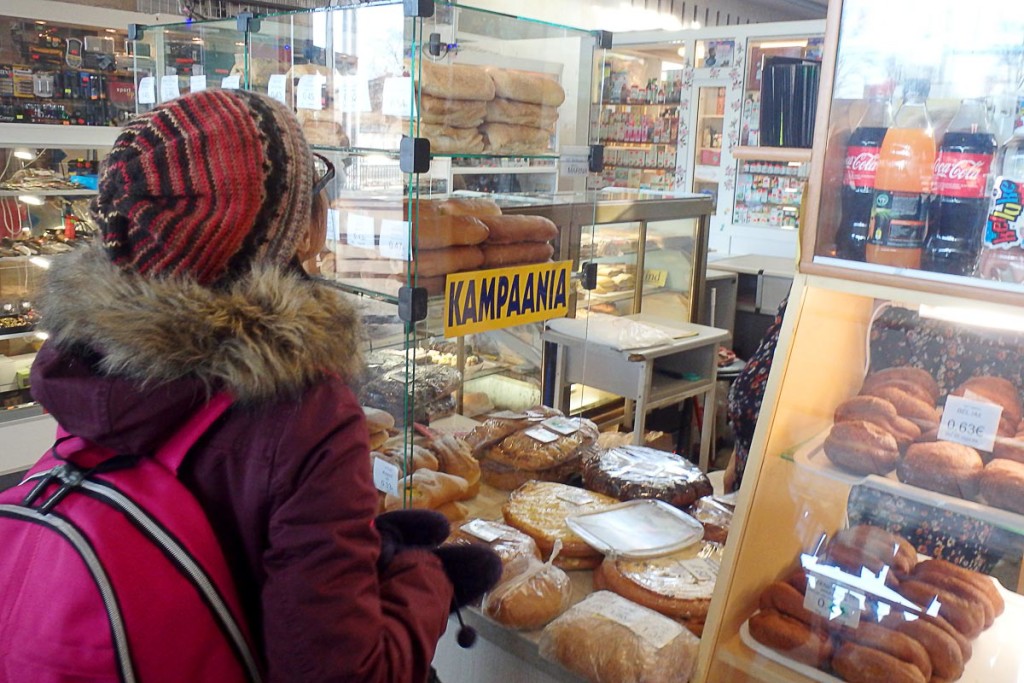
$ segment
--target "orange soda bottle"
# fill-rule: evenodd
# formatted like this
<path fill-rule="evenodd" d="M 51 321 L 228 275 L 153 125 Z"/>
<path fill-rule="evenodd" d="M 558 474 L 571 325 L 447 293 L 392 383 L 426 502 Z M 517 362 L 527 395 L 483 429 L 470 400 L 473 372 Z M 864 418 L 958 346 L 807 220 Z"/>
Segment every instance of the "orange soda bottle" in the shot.
<path fill-rule="evenodd" d="M 888 266 L 919 269 L 926 235 L 929 204 L 936 147 L 932 128 L 925 103 L 928 81 L 910 81 L 905 87 L 904 101 L 885 136 L 880 150 L 865 256 L 867 262 Z"/>

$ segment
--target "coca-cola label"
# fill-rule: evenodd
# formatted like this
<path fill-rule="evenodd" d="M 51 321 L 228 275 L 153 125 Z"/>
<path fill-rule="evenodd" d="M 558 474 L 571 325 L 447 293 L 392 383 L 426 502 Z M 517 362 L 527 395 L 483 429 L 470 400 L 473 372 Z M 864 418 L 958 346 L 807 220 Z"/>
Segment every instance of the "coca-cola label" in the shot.
<path fill-rule="evenodd" d="M 848 187 L 862 187 L 873 188 L 875 183 L 875 176 L 879 161 L 879 147 L 870 147 L 852 146 L 847 148 L 847 152 L 845 160 L 844 185 Z"/>
<path fill-rule="evenodd" d="M 993 157 L 985 154 L 962 153 L 944 150 L 940 150 L 933 167 L 934 192 L 941 196 L 974 199 L 985 197 L 987 180 Z"/>

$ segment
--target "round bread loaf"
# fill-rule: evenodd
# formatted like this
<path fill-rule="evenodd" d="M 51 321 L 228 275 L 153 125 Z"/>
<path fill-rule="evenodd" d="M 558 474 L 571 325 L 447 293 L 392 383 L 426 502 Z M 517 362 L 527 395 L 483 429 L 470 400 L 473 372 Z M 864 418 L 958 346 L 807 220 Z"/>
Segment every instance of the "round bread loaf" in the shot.
<path fill-rule="evenodd" d="M 954 637 L 932 621 L 920 618 L 915 615 L 911 618 L 905 617 L 904 613 L 892 612 L 881 619 L 880 625 L 911 637 L 921 644 L 927 652 L 932 668 L 933 680 L 954 681 L 962 675 L 964 670 L 964 658 L 957 641 Z"/>
<path fill-rule="evenodd" d="M 898 592 L 911 601 L 923 608 L 928 608 L 934 602 L 938 604 L 939 615 L 947 620 L 959 632 L 968 639 L 975 639 L 984 629 L 985 614 L 980 606 L 973 605 L 954 593 L 918 579 L 910 579 L 900 583 Z"/>
<path fill-rule="evenodd" d="M 834 424 L 823 445 L 823 450 L 830 461 L 843 470 L 862 475 L 874 474 L 883 475 L 893 470 L 899 457 L 899 447 L 895 438 L 884 429 L 863 419 Z"/>
<path fill-rule="evenodd" d="M 362 406 L 367 425 L 367 428 L 370 433 L 381 431 L 385 431 L 394 428 L 395 420 L 393 416 L 386 411 L 377 408 L 366 406 Z"/>
<path fill-rule="evenodd" d="M 1022 409 L 1019 392 L 1013 383 L 1001 377 L 985 375 L 973 377 L 964 382 L 950 394 L 958 396 L 979 398 L 1003 406 L 1003 415 L 1015 425 L 1021 421 Z"/>
<path fill-rule="evenodd" d="M 551 482 L 529 481 L 512 492 L 502 509 L 503 516 L 507 524 L 533 537 L 544 556 L 549 556 L 556 540 L 562 541 L 562 549 L 557 558 L 580 557 L 585 558 L 602 557 L 565 524 L 565 519 L 570 515 L 599 510 L 619 502 L 613 498 L 579 488 Z"/>
<path fill-rule="evenodd" d="M 538 563 L 535 568 L 498 584 L 484 599 L 482 607 L 485 614 L 503 625 L 520 630 L 535 630 L 542 627 L 566 610 L 571 599 L 572 589 L 568 575 L 557 567 Z"/>
<path fill-rule="evenodd" d="M 502 581 L 514 574 L 521 573 L 527 566 L 530 559 L 542 561 L 541 553 L 534 540 L 524 533 L 500 521 L 474 519 L 464 523 L 454 530 L 445 543 L 457 545 L 483 545 L 488 547 L 498 555 L 503 565 Z"/>
<path fill-rule="evenodd" d="M 978 452 L 969 446 L 947 441 L 937 441 L 929 443 L 916 443 L 911 445 L 897 467 L 897 473 L 900 480 L 905 483 L 948 495 L 972 500 L 978 494 L 979 480 L 984 464 Z"/>
<path fill-rule="evenodd" d="M 955 576 L 973 584 L 983 591 L 994 606 L 997 616 L 1003 613 L 1005 606 L 1004 600 L 993 578 L 978 572 L 960 566 L 945 560 L 932 558 L 919 563 L 915 568 L 915 573 L 923 577 L 935 574 L 946 574 Z"/>
<path fill-rule="evenodd" d="M 1024 515 L 1024 464 L 1015 461 L 1004 459 L 995 459 L 985 466 L 979 477 L 979 486 L 981 495 L 989 505 Z"/>
<path fill-rule="evenodd" d="M 837 630 L 839 636 L 843 642 L 853 643 L 884 652 L 903 661 L 910 663 L 922 673 L 925 680 L 930 681 L 932 674 L 932 662 L 925 647 L 909 635 L 897 632 L 863 619 L 856 627 L 839 626 Z"/>
<path fill-rule="evenodd" d="M 585 487 L 621 500 L 646 499 L 658 499 L 683 509 L 698 499 L 713 494 L 712 485 L 704 473 L 679 455 L 646 447 L 629 445 L 604 450 L 584 459 L 582 468 Z"/>
<path fill-rule="evenodd" d="M 893 381 L 910 382 L 918 385 L 926 391 L 932 405 L 938 400 L 940 393 L 939 385 L 932 374 L 920 368 L 909 366 L 898 366 L 873 372 L 867 375 L 863 383 L 863 388 L 868 388 Z"/>
<path fill-rule="evenodd" d="M 872 423 L 882 428 L 894 437 L 901 452 L 904 452 L 909 445 L 920 437 L 921 431 L 917 424 L 899 415 L 891 402 L 876 396 L 860 395 L 843 402 L 837 408 L 834 415 L 834 423 L 860 420 Z"/>
<path fill-rule="evenodd" d="M 868 525 L 855 525 L 855 526 L 837 531 L 829 542 L 829 552 L 840 545 L 853 549 L 861 555 L 872 559 L 864 562 L 865 566 L 891 567 L 894 572 L 900 575 L 907 575 L 917 565 L 917 552 L 911 543 L 904 538 L 879 527 Z"/>
<path fill-rule="evenodd" d="M 632 601 L 675 619 L 686 620 L 702 620 L 706 617 L 717 574 L 711 571 L 704 561 L 692 557 L 692 552 L 690 557 L 683 557 L 678 554 L 646 559 L 631 559 L 607 557 L 594 571 L 594 590 L 608 589 Z M 699 570 L 695 573 L 687 571 L 687 562 Z"/>
<path fill-rule="evenodd" d="M 918 424 L 932 425 L 936 422 L 935 404 L 918 398 L 906 391 L 891 384 L 884 384 L 870 390 L 866 395 L 876 396 L 890 402 L 894 407 L 898 415 L 906 419 L 913 420 Z"/>

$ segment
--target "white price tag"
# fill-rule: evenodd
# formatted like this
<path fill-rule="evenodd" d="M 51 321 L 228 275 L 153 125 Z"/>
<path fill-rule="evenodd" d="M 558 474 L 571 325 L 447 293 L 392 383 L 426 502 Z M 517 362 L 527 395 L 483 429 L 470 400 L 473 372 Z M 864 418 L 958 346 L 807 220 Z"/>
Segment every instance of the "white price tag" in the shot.
<path fill-rule="evenodd" d="M 411 256 L 409 236 L 409 222 L 385 219 L 381 223 L 381 229 L 379 247 L 379 251 L 382 257 L 392 259 L 407 261 L 411 260 Z"/>
<path fill-rule="evenodd" d="M 327 213 L 327 224 L 326 239 L 335 242 L 339 241 L 340 210 L 336 209 L 329 209 Z"/>
<path fill-rule="evenodd" d="M 207 79 L 206 75 L 201 74 L 197 75 L 192 75 L 189 82 L 190 92 L 200 92 L 207 89 Z"/>
<path fill-rule="evenodd" d="M 524 433 L 531 438 L 541 443 L 549 443 L 555 441 L 559 438 L 559 435 L 541 427 L 537 427 L 525 431 Z"/>
<path fill-rule="evenodd" d="M 957 396 L 948 396 L 946 401 L 938 431 L 937 438 L 962 444 L 985 451 L 992 452 L 1003 408 L 999 405 Z"/>
<path fill-rule="evenodd" d="M 684 580 L 688 579 L 692 582 L 697 583 L 716 582 L 719 570 L 719 564 L 713 560 L 704 558 L 695 558 L 693 559 L 682 560 L 678 562 L 679 571 Z"/>
<path fill-rule="evenodd" d="M 595 503 L 594 499 L 585 490 L 569 486 L 557 490 L 556 497 L 564 501 L 577 506 L 589 506 Z"/>
<path fill-rule="evenodd" d="M 142 77 L 138 84 L 137 100 L 139 104 L 156 104 L 155 77 Z"/>
<path fill-rule="evenodd" d="M 808 576 L 808 580 L 804 603 L 804 607 L 813 613 L 848 627 L 855 628 L 859 625 L 860 616 L 864 600 L 863 596 L 843 586 L 835 584 L 818 576 Z"/>
<path fill-rule="evenodd" d="M 221 84 L 222 89 L 240 89 L 240 76 L 237 74 L 234 75 L 230 75 L 223 78 Z"/>
<path fill-rule="evenodd" d="M 268 90 L 267 94 L 272 98 L 277 100 L 283 103 L 287 103 L 287 95 L 286 90 L 287 82 L 287 78 L 285 74 L 271 74 L 268 80 Z"/>
<path fill-rule="evenodd" d="M 410 117 L 415 116 L 412 94 L 412 79 L 408 77 L 394 77 L 385 79 L 383 87 L 382 100 L 382 113 L 389 116 Z"/>
<path fill-rule="evenodd" d="M 298 85 L 296 87 L 296 106 L 299 109 L 316 110 L 323 110 L 322 91 L 322 87 L 325 82 L 325 77 L 319 74 L 308 74 L 300 77 Z"/>
<path fill-rule="evenodd" d="M 371 110 L 368 81 L 364 78 L 354 75 L 346 75 L 335 78 L 335 105 L 343 112 L 367 112 Z"/>
<path fill-rule="evenodd" d="M 461 526 L 462 530 L 490 544 L 503 536 L 504 531 L 488 521 L 480 519 L 475 519 Z"/>
<path fill-rule="evenodd" d="M 559 434 L 566 435 L 572 434 L 579 430 L 580 424 L 579 419 L 568 418 L 557 416 L 544 420 L 541 424 L 551 430 Z"/>
<path fill-rule="evenodd" d="M 586 177 L 589 172 L 589 157 L 590 149 L 586 146 L 563 146 L 560 151 L 559 168 L 559 175 L 563 177 Z"/>
<path fill-rule="evenodd" d="M 166 102 L 174 99 L 180 96 L 179 83 L 177 74 L 172 76 L 163 76 L 160 81 L 161 101 Z"/>
<path fill-rule="evenodd" d="M 399 488 L 399 479 L 400 471 L 397 465 L 375 456 L 373 466 L 373 479 L 376 489 L 384 493 L 393 495 L 397 497 L 401 495 Z"/>
<path fill-rule="evenodd" d="M 375 248 L 374 219 L 370 216 L 358 214 L 349 214 L 347 218 L 347 243 L 352 246 L 370 249 Z"/>

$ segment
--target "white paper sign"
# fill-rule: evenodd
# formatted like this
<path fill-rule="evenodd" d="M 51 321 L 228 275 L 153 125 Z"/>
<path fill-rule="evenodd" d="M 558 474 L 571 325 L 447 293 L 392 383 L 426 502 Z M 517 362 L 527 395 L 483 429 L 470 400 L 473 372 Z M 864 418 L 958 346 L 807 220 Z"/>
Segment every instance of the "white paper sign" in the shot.
<path fill-rule="evenodd" d="M 491 543 L 502 537 L 504 532 L 502 529 L 487 521 L 482 519 L 475 519 L 461 526 L 461 530 L 466 532 L 488 543 Z"/>
<path fill-rule="evenodd" d="M 551 443 L 559 438 L 558 434 L 541 427 L 537 427 L 526 431 L 525 430 L 525 435 L 541 443 Z"/>
<path fill-rule="evenodd" d="M 175 75 L 173 76 L 163 76 L 160 80 L 160 91 L 161 101 L 166 102 L 174 99 L 180 96 L 178 77 Z"/>
<path fill-rule="evenodd" d="M 325 81 L 325 77 L 318 74 L 308 74 L 300 77 L 298 85 L 296 87 L 296 106 L 299 109 L 316 110 L 323 110 L 322 93 L 322 86 Z"/>
<path fill-rule="evenodd" d="M 369 95 L 369 85 L 367 79 L 354 75 L 346 75 L 335 78 L 335 92 L 334 96 L 335 106 L 344 112 L 367 112 L 371 110 Z"/>
<path fill-rule="evenodd" d="M 286 91 L 287 79 L 285 74 L 273 74 L 269 76 L 268 85 L 268 95 L 273 98 L 285 104 L 287 97 Z"/>
<path fill-rule="evenodd" d="M 336 209 L 329 209 L 327 213 L 327 223 L 326 238 L 327 240 L 337 242 L 339 238 L 340 210 Z"/>
<path fill-rule="evenodd" d="M 240 85 L 240 76 L 236 74 L 224 77 L 221 84 L 222 89 L 239 89 Z"/>
<path fill-rule="evenodd" d="M 937 436 L 938 439 L 955 442 L 985 451 L 992 452 L 1003 408 L 999 405 L 957 396 L 947 396 Z"/>
<path fill-rule="evenodd" d="M 384 115 L 406 117 L 414 116 L 412 92 L 412 79 L 408 77 L 394 77 L 385 79 L 383 87 L 382 100 L 382 111 Z"/>
<path fill-rule="evenodd" d="M 375 456 L 373 466 L 373 479 L 376 489 L 384 493 L 399 496 L 401 495 L 399 488 L 399 478 L 400 470 L 396 465 L 381 458 Z"/>
<path fill-rule="evenodd" d="M 370 216 L 355 214 L 349 214 L 347 218 L 347 243 L 350 245 L 370 249 L 375 248 L 374 219 Z"/>
<path fill-rule="evenodd" d="M 194 75 L 190 77 L 190 92 L 198 92 L 206 90 L 207 86 L 206 75 L 199 74 L 201 75 Z"/>
<path fill-rule="evenodd" d="M 568 435 L 573 433 L 579 430 L 580 423 L 578 418 L 567 418 L 559 416 L 554 416 L 542 422 L 543 426 L 559 434 Z"/>
<path fill-rule="evenodd" d="M 139 82 L 138 86 L 137 99 L 139 104 L 156 104 L 155 77 L 143 77 Z"/>
<path fill-rule="evenodd" d="M 379 251 L 382 257 L 407 261 L 411 260 L 411 255 L 409 237 L 409 222 L 385 219 L 381 223 L 381 229 Z"/>
<path fill-rule="evenodd" d="M 589 172 L 589 157 L 590 149 L 586 146 L 563 146 L 560 151 L 559 168 L 559 175 L 563 177 L 586 177 Z"/>
<path fill-rule="evenodd" d="M 858 627 L 862 608 L 863 596 L 843 586 L 835 584 L 818 576 L 809 576 L 804 603 L 804 607 L 813 613 L 840 624 L 853 628 Z"/>

